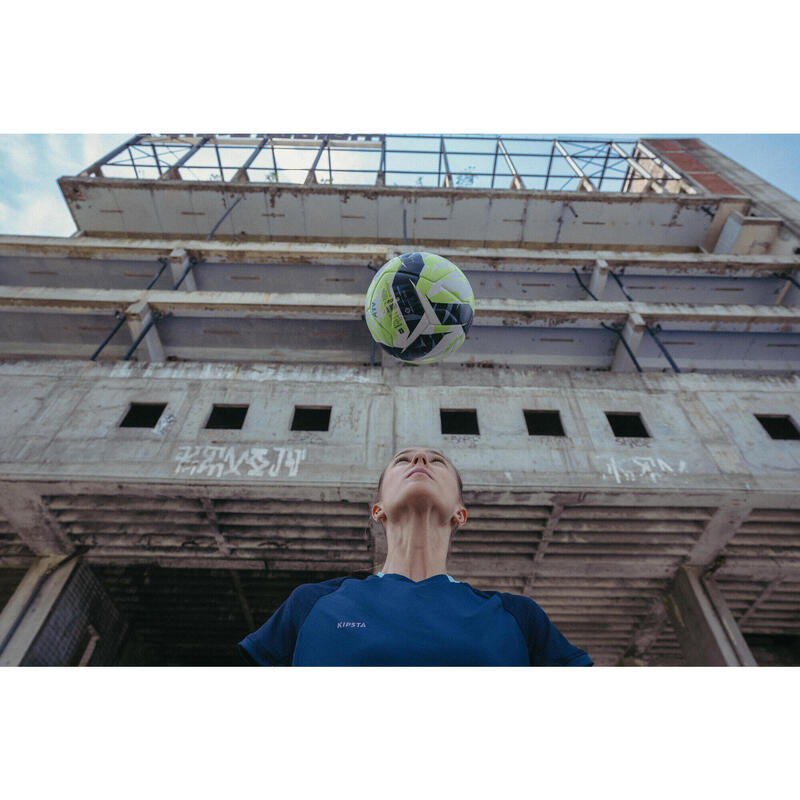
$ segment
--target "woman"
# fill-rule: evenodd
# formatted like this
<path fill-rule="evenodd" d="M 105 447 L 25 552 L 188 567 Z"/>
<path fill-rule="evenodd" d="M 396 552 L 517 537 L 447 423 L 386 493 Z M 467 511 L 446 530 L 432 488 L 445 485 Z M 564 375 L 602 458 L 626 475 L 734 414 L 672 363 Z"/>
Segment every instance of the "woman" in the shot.
<path fill-rule="evenodd" d="M 570 644 L 536 603 L 524 596 L 478 590 L 447 575 L 446 562 L 452 534 L 467 521 L 459 472 L 442 453 L 422 446 L 399 451 L 381 474 L 370 517 L 385 528 L 388 553 L 382 571 L 363 579 L 341 577 L 319 583 L 300 585 L 262 627 L 239 642 L 239 650 L 248 665 L 387 666 L 592 666 L 589 655 Z"/>

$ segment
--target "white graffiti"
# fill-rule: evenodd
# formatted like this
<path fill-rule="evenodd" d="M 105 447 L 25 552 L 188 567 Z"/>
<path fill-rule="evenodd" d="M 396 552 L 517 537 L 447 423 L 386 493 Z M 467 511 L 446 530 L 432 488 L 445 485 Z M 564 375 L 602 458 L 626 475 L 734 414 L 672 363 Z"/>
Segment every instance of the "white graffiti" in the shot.
<path fill-rule="evenodd" d="M 267 476 L 273 478 L 278 477 L 282 469 L 284 477 L 296 477 L 300 462 L 306 459 L 306 450 L 283 447 L 263 448 L 252 447 L 236 453 L 242 449 L 232 446 L 198 446 L 186 445 L 180 447 L 175 457 L 176 464 L 175 473 L 222 478 L 231 476 L 263 478 Z"/>
<path fill-rule="evenodd" d="M 668 476 L 687 472 L 687 465 L 684 460 L 680 460 L 677 467 L 674 467 L 664 460 L 656 457 L 633 457 L 619 458 L 612 456 L 607 459 L 606 468 L 601 477 L 605 480 L 613 478 L 619 484 L 625 482 L 634 482 L 648 479 L 654 484 Z"/>

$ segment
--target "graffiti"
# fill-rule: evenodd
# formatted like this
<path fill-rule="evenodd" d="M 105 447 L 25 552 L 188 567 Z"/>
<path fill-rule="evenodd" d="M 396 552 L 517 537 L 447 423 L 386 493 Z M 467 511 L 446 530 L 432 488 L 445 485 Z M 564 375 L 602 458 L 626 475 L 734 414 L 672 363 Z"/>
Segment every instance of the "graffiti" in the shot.
<path fill-rule="evenodd" d="M 603 480 L 615 479 L 616 483 L 644 481 L 649 480 L 654 484 L 668 476 L 687 472 L 687 465 L 684 460 L 680 460 L 676 468 L 664 460 L 656 457 L 629 457 L 619 458 L 612 456 L 607 459 L 606 468 L 602 475 Z"/>
<path fill-rule="evenodd" d="M 175 473 L 222 478 L 230 476 L 263 478 L 268 477 L 275 478 L 281 475 L 285 477 L 296 477 L 300 462 L 306 458 L 306 450 L 283 447 L 263 448 L 252 447 L 242 450 L 233 446 L 198 446 L 186 445 L 180 447 L 175 457 L 176 464 Z"/>

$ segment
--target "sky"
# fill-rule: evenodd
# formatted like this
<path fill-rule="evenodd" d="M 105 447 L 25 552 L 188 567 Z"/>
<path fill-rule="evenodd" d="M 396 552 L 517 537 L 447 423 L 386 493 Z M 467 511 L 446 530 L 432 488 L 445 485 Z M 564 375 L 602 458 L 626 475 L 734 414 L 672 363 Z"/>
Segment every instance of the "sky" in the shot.
<path fill-rule="evenodd" d="M 115 134 L 0 134 L 0 235 L 32 235 L 69 236 L 76 230 L 56 181 L 59 176 L 75 175 L 128 138 L 130 133 Z M 800 199 L 800 134 L 707 134 L 691 132 L 667 134 L 614 134 L 614 138 L 629 139 L 650 136 L 696 136 L 796 199 Z M 609 134 L 575 134 L 583 138 L 605 138 Z"/>

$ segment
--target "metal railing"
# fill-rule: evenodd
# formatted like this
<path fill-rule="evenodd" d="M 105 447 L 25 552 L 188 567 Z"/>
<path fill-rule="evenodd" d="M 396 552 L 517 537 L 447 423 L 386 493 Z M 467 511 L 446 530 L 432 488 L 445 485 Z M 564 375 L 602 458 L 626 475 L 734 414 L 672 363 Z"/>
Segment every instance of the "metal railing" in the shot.
<path fill-rule="evenodd" d="M 639 141 L 491 135 L 374 134 L 162 134 L 141 134 L 133 137 L 81 172 L 79 176 L 144 181 L 213 181 L 225 183 L 364 185 L 441 188 L 608 192 L 697 193 L 698 187 Z"/>

